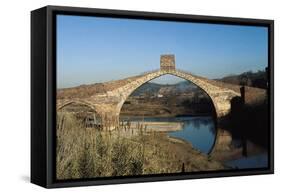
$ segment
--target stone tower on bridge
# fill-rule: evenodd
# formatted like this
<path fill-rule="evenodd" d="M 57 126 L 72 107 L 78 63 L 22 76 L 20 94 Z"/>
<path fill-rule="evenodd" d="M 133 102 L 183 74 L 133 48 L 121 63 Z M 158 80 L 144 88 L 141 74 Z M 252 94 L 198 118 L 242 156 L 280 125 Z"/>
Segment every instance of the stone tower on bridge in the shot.
<path fill-rule="evenodd" d="M 160 60 L 160 70 L 168 71 L 171 70 L 175 70 L 175 56 L 171 54 L 167 55 L 161 55 Z"/>

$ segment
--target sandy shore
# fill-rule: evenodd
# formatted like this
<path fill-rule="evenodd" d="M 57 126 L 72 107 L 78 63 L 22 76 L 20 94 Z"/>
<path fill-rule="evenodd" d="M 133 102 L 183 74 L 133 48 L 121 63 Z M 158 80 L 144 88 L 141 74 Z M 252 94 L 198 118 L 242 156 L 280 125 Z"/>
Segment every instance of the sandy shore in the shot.
<path fill-rule="evenodd" d="M 133 121 L 135 122 L 131 122 L 131 128 L 134 129 L 139 129 L 141 127 L 148 132 L 153 131 L 158 132 L 162 132 L 175 131 L 182 130 L 183 126 L 183 122 L 144 122 L 137 122 Z"/>

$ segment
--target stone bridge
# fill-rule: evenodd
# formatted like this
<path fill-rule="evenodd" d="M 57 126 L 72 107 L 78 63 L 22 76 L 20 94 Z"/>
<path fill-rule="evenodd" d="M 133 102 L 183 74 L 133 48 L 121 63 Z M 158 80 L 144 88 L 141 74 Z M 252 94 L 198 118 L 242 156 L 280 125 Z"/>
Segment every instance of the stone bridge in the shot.
<path fill-rule="evenodd" d="M 206 93 L 210 98 L 212 102 L 215 109 L 216 115 L 219 118 L 229 113 L 231 106 L 231 100 L 235 97 L 240 96 L 239 87 L 233 87 L 233 85 L 227 84 L 202 77 L 197 76 L 185 71 L 176 69 L 175 66 L 175 60 L 173 55 L 162 55 L 160 62 L 160 69 L 142 74 L 142 75 L 131 77 L 124 79 L 121 84 L 117 84 L 116 88 L 110 89 L 104 92 L 99 92 L 87 95 L 82 97 L 80 96 L 71 96 L 63 98 L 58 98 L 57 103 L 57 110 L 58 110 L 69 104 L 76 103 L 87 105 L 92 108 L 103 118 L 109 119 L 112 124 L 115 125 L 119 123 L 119 115 L 122 107 L 127 98 L 138 88 L 144 84 L 156 78 L 167 74 L 176 76 L 182 78 L 191 82 L 206 92 Z M 108 82 L 107 85 L 113 84 L 114 86 L 115 82 Z M 82 92 L 84 91 L 79 90 L 78 93 Z"/>
<path fill-rule="evenodd" d="M 160 61 L 160 69 L 121 80 L 106 82 L 101 84 L 87 85 L 66 89 L 58 90 L 57 95 L 57 111 L 59 111 L 68 105 L 75 104 L 86 106 L 92 109 L 94 114 L 94 118 L 99 117 L 100 123 L 103 128 L 112 129 L 119 125 L 119 117 L 122 106 L 128 97 L 137 89 L 144 84 L 154 79 L 167 74 L 176 76 L 189 81 L 201 88 L 211 99 L 216 115 L 216 119 L 226 115 L 231 111 L 232 101 L 236 96 L 241 100 L 240 88 L 241 86 L 208 79 L 203 77 L 197 76 L 185 71 L 181 70 L 175 68 L 175 59 L 173 55 L 162 55 Z M 250 104 L 264 99 L 266 95 L 266 90 L 259 89 L 257 88 L 245 87 L 242 98 L 245 103 Z M 217 128 L 217 137 L 213 149 L 218 152 L 222 150 L 228 149 L 232 139 L 231 134 L 224 130 Z"/>

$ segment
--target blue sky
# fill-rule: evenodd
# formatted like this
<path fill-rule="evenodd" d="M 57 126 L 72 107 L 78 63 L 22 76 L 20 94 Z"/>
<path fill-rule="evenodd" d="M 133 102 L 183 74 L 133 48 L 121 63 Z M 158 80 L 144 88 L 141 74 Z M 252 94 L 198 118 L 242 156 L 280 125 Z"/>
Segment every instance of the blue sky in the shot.
<path fill-rule="evenodd" d="M 268 49 L 267 44 L 267 28 L 263 27 L 256 27 L 232 25 L 225 25 L 175 22 L 126 19 L 103 18 L 86 16 L 75 16 L 59 15 L 57 18 L 57 80 L 58 88 L 62 88 L 121 79 L 159 68 L 160 58 L 160 54 L 175 54 L 176 60 L 176 68 L 185 70 L 195 74 L 211 78 L 219 78 L 227 75 L 240 73 L 251 70 L 253 71 L 262 70 L 267 66 Z M 163 78 L 158 82 L 165 82 Z"/>

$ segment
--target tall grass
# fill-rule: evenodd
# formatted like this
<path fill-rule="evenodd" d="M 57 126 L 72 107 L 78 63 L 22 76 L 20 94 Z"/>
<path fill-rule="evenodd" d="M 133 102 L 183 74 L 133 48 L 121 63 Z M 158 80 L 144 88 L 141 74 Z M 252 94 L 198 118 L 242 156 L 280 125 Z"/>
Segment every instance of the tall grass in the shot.
<path fill-rule="evenodd" d="M 130 122 L 121 122 L 119 127 L 112 131 L 104 129 L 87 128 L 83 120 L 78 118 L 74 113 L 68 112 L 57 112 L 57 143 L 56 170 L 57 180 L 100 177 L 121 176 L 148 174 L 171 173 L 193 171 L 223 169 L 223 166 L 216 162 L 209 161 L 208 158 L 196 151 L 189 145 L 169 141 L 165 133 L 161 133 L 153 131 L 148 131 L 146 126 L 140 123 L 134 128 Z"/>
<path fill-rule="evenodd" d="M 143 158 L 140 148 L 138 144 L 118 135 L 112 135 L 111 132 L 103 131 L 93 128 L 86 128 L 82 121 L 78 120 L 73 113 L 65 112 L 59 112 L 57 116 L 57 156 L 56 160 L 57 174 L 57 179 L 71 179 L 84 178 L 99 177 L 114 176 L 135 175 L 142 174 L 143 170 Z"/>

